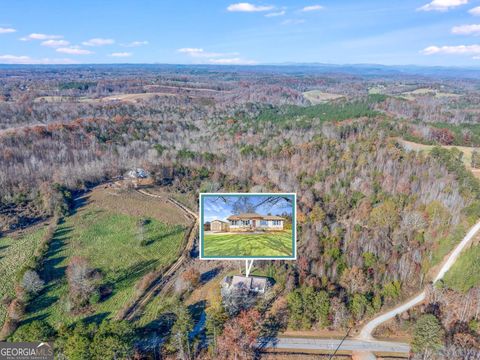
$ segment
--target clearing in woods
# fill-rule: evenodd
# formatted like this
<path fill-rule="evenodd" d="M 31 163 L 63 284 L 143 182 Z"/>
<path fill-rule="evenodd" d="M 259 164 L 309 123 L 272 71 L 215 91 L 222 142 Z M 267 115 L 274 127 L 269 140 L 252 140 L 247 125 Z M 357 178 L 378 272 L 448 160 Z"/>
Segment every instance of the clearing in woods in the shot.
<path fill-rule="evenodd" d="M 101 319 L 107 317 L 112 317 L 132 299 L 135 293 L 135 285 L 145 274 L 155 269 L 165 268 L 175 261 L 181 252 L 187 226 L 190 223 L 175 206 L 160 199 L 148 197 L 131 190 L 119 190 L 107 187 L 94 189 L 91 193 L 86 205 L 78 209 L 76 213 L 68 217 L 59 225 L 49 249 L 41 276 L 47 285 L 44 291 L 27 306 L 27 323 L 29 319 L 42 318 L 54 325 L 69 324 L 81 318 Z M 66 276 L 66 269 L 73 255 L 87 259 L 90 266 L 101 274 L 101 296 L 86 310 L 80 313 L 72 314 L 68 297 L 68 286 Z"/>
<path fill-rule="evenodd" d="M 463 153 L 463 161 L 466 168 L 471 171 L 476 178 L 480 178 L 480 169 L 475 169 L 471 167 L 471 163 L 472 151 L 479 148 L 460 146 L 447 146 L 445 145 L 440 147 L 447 149 L 455 148 Z M 421 151 L 430 152 L 436 145 L 426 145 L 405 140 L 401 138 L 396 138 L 397 141 L 407 150 Z"/>
<path fill-rule="evenodd" d="M 313 90 L 302 93 L 304 94 L 302 95 L 314 105 L 324 103 L 330 101 L 339 99 L 344 98 L 344 95 L 331 93 L 323 92 L 319 90 Z"/>

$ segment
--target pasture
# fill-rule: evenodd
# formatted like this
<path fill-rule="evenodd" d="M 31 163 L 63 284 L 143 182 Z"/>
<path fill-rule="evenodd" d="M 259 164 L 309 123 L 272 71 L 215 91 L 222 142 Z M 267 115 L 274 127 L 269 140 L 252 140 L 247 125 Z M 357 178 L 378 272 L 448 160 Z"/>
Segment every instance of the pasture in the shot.
<path fill-rule="evenodd" d="M 16 236 L 12 236 L 0 237 L 0 300 L 7 296 L 13 296 L 15 284 L 21 268 L 33 255 L 35 249 L 46 232 L 46 227 L 35 227 Z M 6 309 L 4 304 L 0 302 L 0 326 L 5 321 Z"/>
<path fill-rule="evenodd" d="M 154 207 L 156 201 L 162 209 L 162 205 L 159 200 L 148 197 L 142 201 L 132 201 L 137 195 L 130 192 L 112 199 L 108 195 L 111 189 L 98 189 L 90 196 L 90 202 L 60 224 L 55 234 L 46 257 L 44 268 L 40 275 L 46 281 L 46 289 L 27 306 L 27 322 L 31 319 L 44 319 L 53 325 L 69 324 L 81 318 L 88 318 L 93 320 L 112 317 L 134 297 L 136 284 L 144 275 L 153 270 L 165 268 L 176 260 L 181 251 L 186 229 L 181 216 L 177 225 L 167 217 L 168 223 L 161 218 L 161 213 L 157 211 L 158 218 L 144 216 L 145 208 Z M 101 274 L 101 299 L 80 313 L 72 313 L 69 308 L 68 293 L 68 286 L 66 278 L 66 269 L 73 256 L 79 256 L 88 260 L 89 266 Z M 116 199 L 117 206 L 112 203 Z"/>

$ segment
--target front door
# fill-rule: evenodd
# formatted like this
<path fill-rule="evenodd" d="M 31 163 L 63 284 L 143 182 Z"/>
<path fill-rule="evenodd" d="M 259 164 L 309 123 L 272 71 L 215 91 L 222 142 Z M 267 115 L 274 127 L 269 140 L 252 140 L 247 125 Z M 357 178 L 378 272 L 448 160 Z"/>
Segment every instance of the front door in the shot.
<path fill-rule="evenodd" d="M 252 226 L 254 230 L 256 227 L 256 221 L 258 220 L 252 220 Z"/>

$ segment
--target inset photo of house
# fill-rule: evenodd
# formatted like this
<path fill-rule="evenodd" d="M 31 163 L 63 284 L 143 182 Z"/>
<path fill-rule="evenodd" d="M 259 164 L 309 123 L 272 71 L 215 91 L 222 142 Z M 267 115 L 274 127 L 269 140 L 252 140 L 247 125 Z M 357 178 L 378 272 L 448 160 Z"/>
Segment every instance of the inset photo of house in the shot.
<path fill-rule="evenodd" d="M 292 193 L 205 193 L 200 195 L 200 259 L 296 259 L 296 223 L 295 219 L 296 195 Z"/>

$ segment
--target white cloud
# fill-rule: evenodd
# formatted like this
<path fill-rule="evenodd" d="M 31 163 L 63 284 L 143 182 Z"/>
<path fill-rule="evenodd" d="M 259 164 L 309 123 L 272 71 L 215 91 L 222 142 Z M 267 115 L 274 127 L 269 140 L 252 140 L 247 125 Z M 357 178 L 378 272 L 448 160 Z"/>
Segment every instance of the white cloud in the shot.
<path fill-rule="evenodd" d="M 64 37 L 60 35 L 51 35 L 39 33 L 32 33 L 27 36 L 19 39 L 23 41 L 36 40 L 41 40 L 60 39 Z"/>
<path fill-rule="evenodd" d="M 4 55 L 0 55 L 0 63 L 5 64 L 72 64 L 76 62 L 72 59 L 64 58 L 53 59 L 47 58 L 35 59 L 28 56 Z"/>
<path fill-rule="evenodd" d="M 128 57 L 132 56 L 132 53 L 130 52 L 113 52 L 115 53 L 111 53 L 110 56 L 115 57 Z"/>
<path fill-rule="evenodd" d="M 323 10 L 324 8 L 323 6 L 319 5 L 310 5 L 312 6 L 307 6 L 302 9 L 301 11 L 303 12 L 307 12 Z"/>
<path fill-rule="evenodd" d="M 468 25 L 464 25 L 458 26 L 453 27 L 451 31 L 452 31 L 453 34 L 468 35 L 480 35 L 480 24 L 472 24 Z"/>
<path fill-rule="evenodd" d="M 237 53 L 222 53 L 208 52 L 201 48 L 181 48 L 177 50 L 178 52 L 183 53 L 192 57 L 201 58 L 210 58 L 219 57 L 234 56 L 239 54 Z"/>
<path fill-rule="evenodd" d="M 211 64 L 222 65 L 253 65 L 258 63 L 252 60 L 248 60 L 240 58 L 219 58 L 217 59 L 210 59 L 207 61 Z"/>
<path fill-rule="evenodd" d="M 292 25 L 305 23 L 305 20 L 303 19 L 286 19 L 280 24 L 285 25 Z"/>
<path fill-rule="evenodd" d="M 73 47 L 61 47 L 56 49 L 57 52 L 69 54 L 74 55 L 86 55 L 93 54 L 93 52 L 89 50 L 83 49 L 80 48 L 76 46 L 71 46 Z"/>
<path fill-rule="evenodd" d="M 116 42 L 112 39 L 96 38 L 92 38 L 92 39 L 82 42 L 83 45 L 88 46 L 102 46 L 114 44 Z"/>
<path fill-rule="evenodd" d="M 149 43 L 148 41 L 133 41 L 133 42 L 122 44 L 121 45 L 121 46 L 126 47 L 138 47 L 146 45 L 150 44 Z"/>
<path fill-rule="evenodd" d="M 12 28 L 8 28 L 0 27 L 0 34 L 4 34 L 17 32 L 16 31 L 16 29 Z"/>
<path fill-rule="evenodd" d="M 274 7 L 269 5 L 268 6 L 256 5 L 249 3 L 234 3 L 236 4 L 232 4 L 227 7 L 227 11 L 232 12 L 259 12 L 268 11 L 274 9 Z"/>
<path fill-rule="evenodd" d="M 70 45 L 70 42 L 65 40 L 46 40 L 41 43 L 42 46 L 53 47 L 64 47 Z"/>
<path fill-rule="evenodd" d="M 468 11 L 471 15 L 478 16 L 480 16 L 480 6 L 476 6 L 478 7 L 473 8 Z"/>
<path fill-rule="evenodd" d="M 420 52 L 426 55 L 441 54 L 466 54 L 464 55 L 480 54 L 480 45 L 469 45 L 447 46 L 440 46 L 442 47 L 434 46 L 429 46 Z"/>
<path fill-rule="evenodd" d="M 285 10 L 281 10 L 281 11 L 269 13 L 266 14 L 265 17 L 273 17 L 282 16 L 286 14 L 286 11 Z"/>
<path fill-rule="evenodd" d="M 441 11 L 443 12 L 462 5 L 468 4 L 469 0 L 434 0 L 429 3 L 417 9 L 417 10 L 422 11 Z"/>

